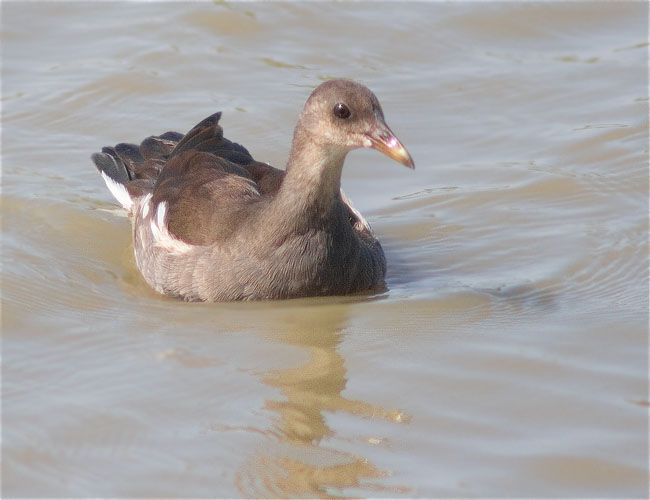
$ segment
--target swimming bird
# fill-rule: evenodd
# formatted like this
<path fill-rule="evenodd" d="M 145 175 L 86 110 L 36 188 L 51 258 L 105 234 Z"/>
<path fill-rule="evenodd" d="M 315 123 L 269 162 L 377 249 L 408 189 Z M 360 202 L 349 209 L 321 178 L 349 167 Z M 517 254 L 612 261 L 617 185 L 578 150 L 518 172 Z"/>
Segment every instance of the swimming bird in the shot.
<path fill-rule="evenodd" d="M 299 116 L 285 171 L 254 160 L 246 148 L 225 138 L 219 122 L 222 113 L 216 113 L 201 121 L 185 135 L 174 132 L 148 137 L 139 145 L 120 143 L 91 156 L 110 191 L 132 218 L 135 262 L 146 282 L 159 293 L 192 301 L 221 301 L 279 299 L 378 291 L 385 288 L 386 260 L 381 246 L 368 223 L 347 199 L 340 186 L 342 169 L 347 152 L 357 148 L 374 148 L 407 167 L 414 168 L 412 157 L 386 124 L 378 99 L 367 87 L 353 81 L 338 79 L 324 82 L 312 92 Z"/>

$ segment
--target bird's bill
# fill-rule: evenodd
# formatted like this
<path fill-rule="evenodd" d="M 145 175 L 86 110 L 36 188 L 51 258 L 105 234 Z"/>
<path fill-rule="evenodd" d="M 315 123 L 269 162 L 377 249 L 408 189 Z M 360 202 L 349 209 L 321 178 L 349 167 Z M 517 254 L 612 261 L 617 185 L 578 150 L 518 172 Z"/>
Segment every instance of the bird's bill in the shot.
<path fill-rule="evenodd" d="M 409 168 L 414 169 L 414 163 L 409 153 L 400 141 L 390 129 L 387 125 L 383 124 L 372 132 L 365 135 L 371 142 L 371 147 Z"/>

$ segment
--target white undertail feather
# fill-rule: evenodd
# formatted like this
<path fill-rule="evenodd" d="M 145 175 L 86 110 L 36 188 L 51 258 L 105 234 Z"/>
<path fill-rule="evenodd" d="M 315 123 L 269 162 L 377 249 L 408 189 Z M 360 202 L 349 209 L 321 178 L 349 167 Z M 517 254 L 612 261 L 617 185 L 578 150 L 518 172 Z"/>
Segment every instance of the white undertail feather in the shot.
<path fill-rule="evenodd" d="M 108 188 L 117 201 L 128 211 L 132 209 L 133 202 L 125 186 L 121 183 L 117 182 L 111 178 L 103 172 L 100 173 L 105 182 Z"/>

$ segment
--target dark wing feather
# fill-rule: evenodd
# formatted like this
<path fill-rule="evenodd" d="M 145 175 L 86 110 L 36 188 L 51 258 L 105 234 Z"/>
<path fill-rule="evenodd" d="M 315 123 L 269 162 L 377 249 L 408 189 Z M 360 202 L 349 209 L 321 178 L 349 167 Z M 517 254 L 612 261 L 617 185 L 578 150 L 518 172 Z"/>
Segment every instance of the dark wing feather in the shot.
<path fill-rule="evenodd" d="M 165 162 L 169 157 L 171 153 L 176 146 L 178 141 L 171 140 L 163 138 L 163 136 L 151 136 L 142 141 L 139 148 L 142 156 L 145 160 L 153 160 Z"/>
<path fill-rule="evenodd" d="M 180 141 L 183 137 L 183 136 L 184 135 L 177 132 L 169 131 L 162 134 L 158 137 L 163 140 L 170 141 L 176 143 Z"/>
<path fill-rule="evenodd" d="M 141 154 L 138 146 L 134 144 L 120 143 L 115 146 L 115 151 L 118 156 L 127 166 L 131 172 L 136 172 L 136 166 L 143 163 L 144 159 Z"/>
<path fill-rule="evenodd" d="M 256 210 L 254 206 L 265 201 L 264 195 L 275 193 L 281 182 L 261 182 L 269 174 L 276 179 L 283 177 L 284 171 L 256 162 L 245 148 L 224 138 L 222 127 L 218 124 L 221 114 L 216 113 L 203 120 L 189 131 L 176 145 L 156 180 L 152 200 L 154 207 L 163 202 L 167 203 L 167 226 L 172 234 L 186 242 L 197 245 L 207 245 L 225 240 Z"/>
<path fill-rule="evenodd" d="M 221 112 L 217 112 L 201 121 L 188 132 L 177 144 L 174 150 L 170 155 L 170 159 L 179 154 L 185 151 L 196 149 L 199 144 L 208 140 L 213 139 L 220 141 L 224 140 L 222 127 L 218 125 L 219 120 L 221 116 Z"/>
<path fill-rule="evenodd" d="M 169 160 L 155 185 L 152 201 L 154 207 L 163 202 L 167 204 L 167 225 L 170 232 L 175 236 L 186 242 L 196 245 L 207 245 L 226 240 L 255 211 L 253 205 L 264 201 L 256 185 L 250 178 L 246 170 L 210 153 L 192 150 L 180 153 Z"/>
<path fill-rule="evenodd" d="M 131 180 L 131 174 L 124 163 L 119 158 L 112 148 L 104 147 L 101 153 L 94 153 L 91 158 L 99 172 L 104 174 L 114 181 L 124 185 Z"/>
<path fill-rule="evenodd" d="M 140 145 L 121 143 L 113 147 L 108 147 L 92 156 L 98 169 L 125 186 L 132 197 L 153 193 L 154 208 L 161 202 L 167 202 L 167 219 L 170 232 L 190 244 L 205 245 L 226 239 L 254 210 L 253 206 L 276 193 L 284 176 L 284 171 L 254 160 L 246 148 L 223 137 L 223 128 L 218 124 L 222 113 L 215 113 L 201 121 L 185 135 L 170 131 L 160 135 L 147 137 Z"/>

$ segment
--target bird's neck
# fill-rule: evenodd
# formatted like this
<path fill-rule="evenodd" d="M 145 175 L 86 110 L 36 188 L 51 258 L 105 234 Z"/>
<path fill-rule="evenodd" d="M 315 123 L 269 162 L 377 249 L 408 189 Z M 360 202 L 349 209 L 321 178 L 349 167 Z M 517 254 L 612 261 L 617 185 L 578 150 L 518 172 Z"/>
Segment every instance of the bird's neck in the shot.
<path fill-rule="evenodd" d="M 284 209 L 298 217 L 306 219 L 326 219 L 331 217 L 332 213 L 340 202 L 340 184 L 343 165 L 347 153 L 347 149 L 316 142 L 306 133 L 298 127 L 295 133 L 283 183 L 278 193 L 278 201 L 284 205 Z"/>

